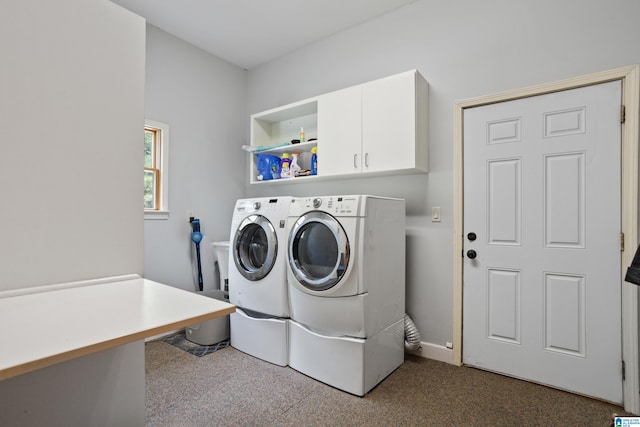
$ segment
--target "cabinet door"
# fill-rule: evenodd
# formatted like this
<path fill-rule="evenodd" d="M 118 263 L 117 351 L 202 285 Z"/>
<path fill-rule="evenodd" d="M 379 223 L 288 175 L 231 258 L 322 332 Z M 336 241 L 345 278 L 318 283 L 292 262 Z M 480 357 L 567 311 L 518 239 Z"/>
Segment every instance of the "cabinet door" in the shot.
<path fill-rule="evenodd" d="M 318 176 L 324 176 L 344 174 L 348 174 L 361 171 L 362 163 L 361 145 L 362 137 L 362 119 L 361 112 L 362 92 L 361 85 L 319 96 L 318 102 Z"/>
<path fill-rule="evenodd" d="M 392 170 L 410 169 L 415 167 L 416 127 L 416 72 L 408 72 L 382 79 L 363 85 L 362 104 L 362 124 L 364 172 L 374 172 Z"/>

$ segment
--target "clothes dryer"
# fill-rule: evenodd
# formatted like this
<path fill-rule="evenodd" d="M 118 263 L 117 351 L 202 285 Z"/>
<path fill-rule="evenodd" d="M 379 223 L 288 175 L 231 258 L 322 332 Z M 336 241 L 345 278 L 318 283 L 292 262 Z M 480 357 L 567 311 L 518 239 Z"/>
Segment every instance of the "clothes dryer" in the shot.
<path fill-rule="evenodd" d="M 363 195 L 350 196 L 329 196 L 310 198 L 293 198 L 289 214 L 288 261 L 287 265 L 291 318 L 311 328 L 336 334 L 362 338 L 375 334 L 392 323 L 404 318 L 405 302 L 405 200 Z"/>
<path fill-rule="evenodd" d="M 287 232 L 286 225 L 291 197 L 273 197 L 269 198 L 241 199 L 235 204 L 230 233 L 229 279 L 229 300 L 238 308 L 230 317 L 231 345 L 240 350 L 269 362 L 283 366 L 287 366 L 288 321 L 289 315 L 288 292 L 286 277 L 286 250 Z"/>
<path fill-rule="evenodd" d="M 292 201 L 289 215 L 288 262 L 287 267 L 291 317 L 289 324 L 289 366 L 313 378 L 361 397 L 404 362 L 405 254 L 405 200 L 362 195 L 352 196 L 331 196 L 296 199 Z"/>

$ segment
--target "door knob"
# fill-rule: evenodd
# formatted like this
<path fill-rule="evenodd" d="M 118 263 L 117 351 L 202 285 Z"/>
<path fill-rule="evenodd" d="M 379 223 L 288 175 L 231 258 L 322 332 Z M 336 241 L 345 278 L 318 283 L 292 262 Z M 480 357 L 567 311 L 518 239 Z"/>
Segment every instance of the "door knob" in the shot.
<path fill-rule="evenodd" d="M 477 237 L 476 233 L 472 232 L 468 233 L 467 237 L 469 241 L 475 241 Z"/>
<path fill-rule="evenodd" d="M 468 250 L 467 253 L 467 257 L 470 259 L 475 259 L 477 256 L 477 252 L 474 250 Z"/>

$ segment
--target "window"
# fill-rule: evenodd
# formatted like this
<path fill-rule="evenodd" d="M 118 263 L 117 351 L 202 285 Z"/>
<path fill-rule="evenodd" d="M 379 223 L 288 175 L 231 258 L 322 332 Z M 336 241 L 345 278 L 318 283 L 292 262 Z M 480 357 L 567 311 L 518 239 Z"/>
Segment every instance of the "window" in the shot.
<path fill-rule="evenodd" d="M 145 219 L 167 219 L 169 215 L 168 206 L 168 159 L 169 125 L 151 120 L 145 120 L 144 137 L 144 205 Z"/>

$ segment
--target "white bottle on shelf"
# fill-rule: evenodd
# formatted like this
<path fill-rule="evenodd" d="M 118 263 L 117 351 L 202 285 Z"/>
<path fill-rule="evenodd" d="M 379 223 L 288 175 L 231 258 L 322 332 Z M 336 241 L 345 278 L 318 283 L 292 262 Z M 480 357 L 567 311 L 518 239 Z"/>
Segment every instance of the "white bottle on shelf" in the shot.
<path fill-rule="evenodd" d="M 290 166 L 289 165 L 290 171 L 290 176 L 293 177 L 297 176 L 298 172 L 302 169 L 301 168 L 298 164 L 298 160 L 301 153 L 295 152 L 293 153 L 292 154 L 292 160 Z"/>

